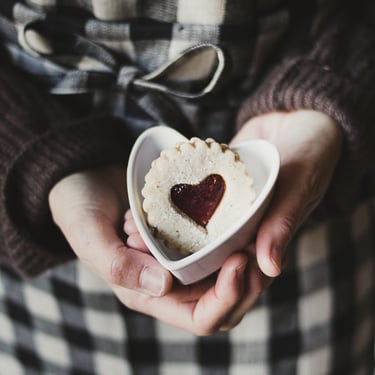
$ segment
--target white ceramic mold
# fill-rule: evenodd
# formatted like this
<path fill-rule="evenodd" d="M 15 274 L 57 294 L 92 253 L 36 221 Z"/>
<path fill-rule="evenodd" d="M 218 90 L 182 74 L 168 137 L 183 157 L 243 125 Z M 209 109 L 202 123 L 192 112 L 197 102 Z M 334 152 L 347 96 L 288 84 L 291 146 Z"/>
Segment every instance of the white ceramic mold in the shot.
<path fill-rule="evenodd" d="M 230 254 L 243 248 L 255 234 L 259 223 L 270 201 L 279 170 L 280 161 L 279 154 L 275 146 L 268 141 L 256 139 L 237 144 L 231 148 L 238 152 L 254 180 L 254 189 L 256 193 L 256 198 L 249 212 L 236 222 L 229 226 L 227 231 L 215 240 L 198 251 L 187 256 L 183 256 L 175 250 L 169 248 L 161 241 L 155 238 L 147 224 L 145 213 L 142 208 L 143 199 L 141 192 L 144 185 L 144 178 L 151 166 L 151 162 L 158 157 L 163 149 L 174 147 L 177 142 L 187 140 L 184 136 L 173 129 L 165 126 L 156 126 L 147 130 L 140 135 L 132 148 L 127 169 L 127 183 L 129 203 L 135 222 L 144 241 L 155 258 L 178 279 L 184 284 L 190 284 L 202 279 L 219 269 Z"/>

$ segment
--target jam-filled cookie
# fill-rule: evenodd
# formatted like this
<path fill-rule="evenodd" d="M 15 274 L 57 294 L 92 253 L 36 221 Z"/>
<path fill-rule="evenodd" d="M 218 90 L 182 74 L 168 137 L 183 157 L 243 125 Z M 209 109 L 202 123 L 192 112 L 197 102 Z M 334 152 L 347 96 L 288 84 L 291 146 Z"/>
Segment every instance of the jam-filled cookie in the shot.
<path fill-rule="evenodd" d="M 185 254 L 197 251 L 221 235 L 250 209 L 255 197 L 253 186 L 253 181 L 239 155 L 226 145 L 218 143 L 211 139 L 204 140 L 193 138 L 188 141 L 179 143 L 175 147 L 161 152 L 160 157 L 154 160 L 149 171 L 145 177 L 145 183 L 142 193 L 144 199 L 143 208 L 147 215 L 147 223 L 154 231 L 156 237 L 165 241 L 168 246 L 176 249 Z"/>

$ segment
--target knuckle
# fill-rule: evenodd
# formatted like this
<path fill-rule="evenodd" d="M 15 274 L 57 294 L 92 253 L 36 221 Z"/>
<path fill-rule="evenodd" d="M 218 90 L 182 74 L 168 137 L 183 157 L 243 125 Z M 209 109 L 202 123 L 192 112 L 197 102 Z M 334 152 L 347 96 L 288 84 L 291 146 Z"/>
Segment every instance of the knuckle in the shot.
<path fill-rule="evenodd" d="M 295 215 L 289 214 L 291 215 L 285 215 L 279 218 L 279 229 L 287 238 L 288 239 L 291 237 L 295 230 L 298 221 Z"/>
<path fill-rule="evenodd" d="M 108 275 L 108 281 L 110 284 L 119 285 L 123 285 L 126 280 L 126 278 L 129 266 L 128 263 L 129 263 L 128 258 L 127 256 L 116 256 L 118 255 L 114 256 L 110 262 L 109 270 Z"/>

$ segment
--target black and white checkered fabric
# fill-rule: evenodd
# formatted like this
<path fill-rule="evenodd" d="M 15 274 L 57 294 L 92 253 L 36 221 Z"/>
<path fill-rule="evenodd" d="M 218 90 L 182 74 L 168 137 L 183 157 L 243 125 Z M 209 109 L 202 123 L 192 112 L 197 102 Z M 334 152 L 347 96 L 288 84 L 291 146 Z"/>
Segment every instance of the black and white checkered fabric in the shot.
<path fill-rule="evenodd" d="M 373 205 L 364 205 L 357 210 L 353 216 L 325 223 L 304 232 L 294 241 L 289 250 L 289 261 L 286 269 L 236 328 L 227 333 L 220 333 L 210 337 L 197 337 L 130 310 L 120 304 L 103 282 L 81 264 L 74 262 L 57 268 L 32 281 L 25 282 L 4 266 L 0 270 L 0 375 L 42 374 L 65 375 L 72 374 L 128 375 L 133 374 L 180 375 L 224 374 L 243 375 L 337 374 L 344 375 L 372 374 L 374 314 L 373 310 L 375 269 L 373 219 Z"/>

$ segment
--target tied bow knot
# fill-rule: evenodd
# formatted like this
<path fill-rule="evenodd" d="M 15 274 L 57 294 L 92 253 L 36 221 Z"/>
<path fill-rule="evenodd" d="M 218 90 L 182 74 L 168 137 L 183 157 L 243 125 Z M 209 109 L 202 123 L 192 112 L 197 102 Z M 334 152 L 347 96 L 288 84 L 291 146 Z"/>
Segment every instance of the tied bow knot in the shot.
<path fill-rule="evenodd" d="M 67 32 L 52 26 L 43 20 L 36 20 L 25 25 L 19 32 L 19 40 L 25 51 L 35 59 L 42 58 L 48 62 L 48 73 L 43 77 L 51 92 L 57 94 L 72 94 L 117 88 L 127 93 L 130 88 L 134 88 L 157 92 L 185 99 L 198 99 L 213 91 L 222 75 L 225 65 L 224 54 L 220 47 L 209 43 L 204 43 L 191 46 L 152 72 L 144 74 L 139 67 L 130 62 L 123 64 L 116 59 L 107 49 L 81 35 Z"/>
<path fill-rule="evenodd" d="M 120 92 L 124 100 L 120 115 L 127 119 L 134 118 L 126 102 L 132 102 L 156 123 L 162 123 L 175 128 L 187 136 L 193 136 L 192 128 L 182 109 L 172 97 L 188 100 L 198 99 L 214 91 L 222 75 L 225 65 L 224 53 L 218 46 L 208 43 L 194 45 L 181 52 L 171 59 L 153 71 L 145 74 L 139 67 L 130 61 L 124 62 L 119 60 L 107 49 L 81 35 L 61 30 L 57 25 L 51 26 L 46 20 L 33 20 L 19 30 L 18 38 L 23 50 L 23 58 L 30 60 L 31 74 L 36 73 L 52 94 L 65 94 L 101 93 Z"/>

